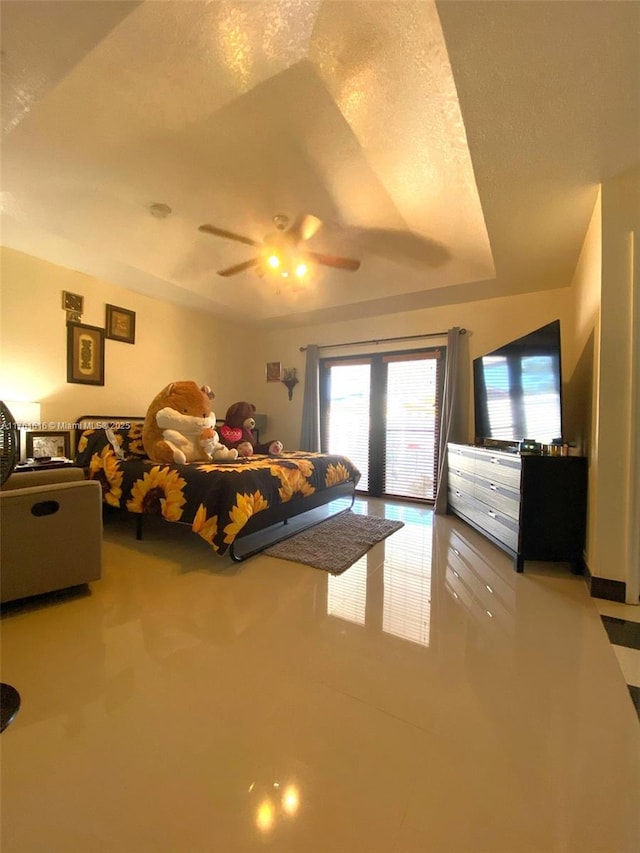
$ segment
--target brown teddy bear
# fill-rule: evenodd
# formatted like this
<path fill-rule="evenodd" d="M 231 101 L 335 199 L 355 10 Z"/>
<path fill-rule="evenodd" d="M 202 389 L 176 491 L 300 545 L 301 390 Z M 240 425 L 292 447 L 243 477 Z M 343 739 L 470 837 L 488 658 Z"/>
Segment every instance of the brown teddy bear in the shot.
<path fill-rule="evenodd" d="M 283 444 L 278 440 L 271 441 L 266 443 L 257 443 L 254 431 L 255 425 L 255 420 L 253 416 L 257 410 L 253 404 L 242 400 L 231 405 L 227 411 L 224 422 L 219 431 L 221 442 L 228 448 L 237 450 L 239 456 L 244 457 L 250 456 L 254 453 L 261 454 L 279 455 L 283 449 Z"/>
<path fill-rule="evenodd" d="M 164 463 L 182 463 L 197 461 L 224 461 L 237 459 L 238 452 L 222 445 L 215 429 L 216 417 L 211 408 L 211 399 L 214 395 L 208 386 L 198 387 L 194 381 L 180 381 L 171 383 L 158 393 L 149 406 L 145 419 L 142 438 L 145 451 L 152 461 Z"/>

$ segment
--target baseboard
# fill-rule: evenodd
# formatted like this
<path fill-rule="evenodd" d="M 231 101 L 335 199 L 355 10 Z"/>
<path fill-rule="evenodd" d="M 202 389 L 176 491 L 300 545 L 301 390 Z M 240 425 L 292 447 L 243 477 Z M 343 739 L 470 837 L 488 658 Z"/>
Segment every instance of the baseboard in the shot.
<path fill-rule="evenodd" d="M 584 572 L 589 588 L 591 597 L 594 597 L 621 603 L 625 603 L 626 599 L 626 582 L 593 576 L 590 571 L 588 565 L 585 560 L 584 565 Z"/>

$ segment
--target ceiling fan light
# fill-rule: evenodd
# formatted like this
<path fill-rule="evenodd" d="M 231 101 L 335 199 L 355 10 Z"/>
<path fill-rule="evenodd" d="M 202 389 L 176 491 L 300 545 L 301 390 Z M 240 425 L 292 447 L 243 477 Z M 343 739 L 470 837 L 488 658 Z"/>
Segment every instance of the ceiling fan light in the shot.
<path fill-rule="evenodd" d="M 277 269 L 281 264 L 280 258 L 276 254 L 272 254 L 268 256 L 267 261 L 268 265 L 273 269 Z"/>
<path fill-rule="evenodd" d="M 300 262 L 296 267 L 295 271 L 298 278 L 304 277 L 308 271 L 308 267 L 307 264 Z"/>

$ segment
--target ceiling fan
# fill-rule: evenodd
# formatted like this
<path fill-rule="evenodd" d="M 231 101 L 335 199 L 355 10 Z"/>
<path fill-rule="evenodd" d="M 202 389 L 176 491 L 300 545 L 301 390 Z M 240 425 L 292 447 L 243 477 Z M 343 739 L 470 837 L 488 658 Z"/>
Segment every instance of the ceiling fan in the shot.
<path fill-rule="evenodd" d="M 279 214 L 273 217 L 276 232 L 268 234 L 262 242 L 209 224 L 199 225 L 199 231 L 260 248 L 258 255 L 246 261 L 218 271 L 218 275 L 226 277 L 234 275 L 254 267 L 260 276 L 270 272 L 283 278 L 294 277 L 303 278 L 308 271 L 309 261 L 329 267 L 350 271 L 358 271 L 361 261 L 324 254 L 297 248 L 299 244 L 309 240 L 323 224 L 321 220 L 310 214 L 298 216 L 291 224 L 287 215 Z"/>

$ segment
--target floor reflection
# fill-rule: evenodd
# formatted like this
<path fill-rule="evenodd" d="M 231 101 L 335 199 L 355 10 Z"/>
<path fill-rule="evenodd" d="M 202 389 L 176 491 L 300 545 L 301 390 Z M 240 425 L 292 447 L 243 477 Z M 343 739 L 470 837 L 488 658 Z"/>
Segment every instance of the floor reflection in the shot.
<path fill-rule="evenodd" d="M 423 514 L 419 520 L 411 518 L 411 508 L 397 508 L 406 512 L 393 513 L 406 522 L 396 538 L 392 536 L 387 539 L 383 569 L 384 581 L 383 616 L 382 628 L 384 632 L 428 647 L 430 627 L 433 536 L 433 513 Z"/>
<path fill-rule="evenodd" d="M 416 508 L 409 506 L 385 506 L 385 518 L 404 521 L 404 526 L 372 549 L 340 576 L 327 576 L 327 614 L 375 630 L 424 646 L 429 646 L 433 539 L 433 512 L 425 513 L 424 507 Z"/>
<path fill-rule="evenodd" d="M 515 682 L 523 664 L 518 647 L 520 631 L 516 618 L 517 600 L 516 594 L 518 575 L 514 572 L 509 558 L 470 528 L 447 517 L 437 517 L 435 527 L 436 598 L 438 602 L 438 631 L 451 640 L 441 645 L 440 653 L 447 666 L 455 670 L 462 667 L 467 675 L 467 684 L 483 707 L 492 708 L 491 717 L 496 725 L 512 727 L 511 703 L 501 703 L 496 712 L 494 691 L 498 682 L 514 697 Z"/>
<path fill-rule="evenodd" d="M 327 614 L 361 625 L 365 625 L 365 620 L 367 589 L 367 555 L 365 555 L 339 576 L 328 575 L 327 602 Z"/>
<path fill-rule="evenodd" d="M 502 633 L 505 639 L 512 639 L 515 633 L 516 579 L 514 573 L 501 571 L 481 551 L 477 545 L 477 537 L 473 532 L 467 537 L 463 531 L 449 527 L 438 532 L 438 540 L 441 563 L 444 567 L 444 584 L 446 592 L 461 606 L 465 608 L 473 619 L 485 629 Z"/>

